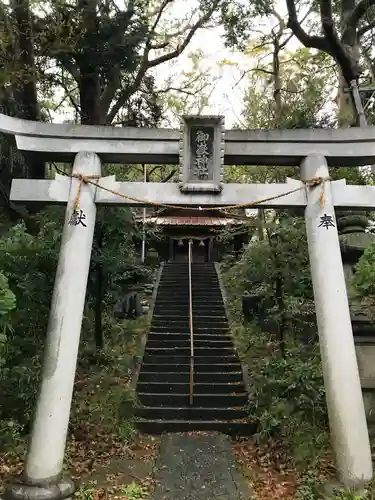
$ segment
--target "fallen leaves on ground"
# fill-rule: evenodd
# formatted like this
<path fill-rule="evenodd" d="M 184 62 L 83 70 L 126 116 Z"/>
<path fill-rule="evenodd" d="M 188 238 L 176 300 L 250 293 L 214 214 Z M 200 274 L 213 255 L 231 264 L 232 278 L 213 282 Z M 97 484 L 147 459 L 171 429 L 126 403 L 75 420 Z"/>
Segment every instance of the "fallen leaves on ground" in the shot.
<path fill-rule="evenodd" d="M 82 377 L 78 377 L 75 386 L 74 402 L 65 456 L 64 472 L 82 486 L 77 490 L 83 492 L 76 497 L 85 500 L 98 500 L 118 497 L 127 498 L 120 491 L 128 484 L 134 482 L 141 487 L 150 488 L 152 484 L 151 478 L 144 472 L 149 468 L 143 468 L 142 464 L 153 461 L 158 453 L 159 439 L 147 436 L 136 435 L 132 441 L 128 441 L 111 430 L 111 423 L 96 419 L 101 409 L 91 407 L 98 393 L 107 391 L 110 386 L 128 388 L 129 376 L 121 377 L 106 376 L 102 374 L 89 376 L 83 373 Z M 0 454 L 0 495 L 6 483 L 23 473 L 27 444 L 25 440 L 10 452 Z"/>
<path fill-rule="evenodd" d="M 24 460 L 26 453 L 26 448 L 25 444 L 21 443 L 11 452 L 4 453 L 0 453 L 0 496 L 4 490 L 4 485 L 12 478 L 19 477 L 22 473 L 24 465 Z"/>
<path fill-rule="evenodd" d="M 237 460 L 249 482 L 254 499 L 259 500 L 294 500 L 295 498 L 301 477 L 300 473 L 296 468 L 291 465 L 291 461 L 281 441 L 274 441 L 270 439 L 266 444 L 258 444 L 253 437 L 245 439 L 239 439 L 233 442 L 233 452 Z M 318 483 L 323 483 L 332 478 L 335 474 L 332 456 L 328 455 L 319 458 L 314 471 L 315 477 Z"/>
<path fill-rule="evenodd" d="M 275 443 L 269 443 L 263 446 L 257 445 L 253 439 L 240 439 L 233 443 L 233 452 L 244 473 L 249 480 L 252 493 L 256 500 L 293 500 L 297 490 L 298 476 L 297 471 L 287 466 L 287 462 L 283 453 L 279 446 Z"/>

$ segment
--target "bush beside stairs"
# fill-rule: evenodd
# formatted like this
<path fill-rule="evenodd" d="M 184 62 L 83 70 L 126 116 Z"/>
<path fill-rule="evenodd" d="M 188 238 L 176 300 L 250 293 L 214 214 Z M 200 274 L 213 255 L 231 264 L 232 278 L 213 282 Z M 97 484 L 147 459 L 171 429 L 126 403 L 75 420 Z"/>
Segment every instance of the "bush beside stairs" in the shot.
<path fill-rule="evenodd" d="M 138 427 L 144 433 L 157 434 L 165 432 L 206 431 L 218 431 L 232 435 L 247 435 L 255 432 L 255 424 L 249 421 L 247 407 L 248 398 L 243 379 L 241 365 L 233 344 L 226 315 L 218 278 L 214 265 L 209 263 L 192 263 L 193 328 L 194 334 L 194 392 L 193 405 L 189 404 L 190 342 L 189 317 L 189 272 L 187 263 L 167 263 L 164 267 L 160 281 L 149 334 L 137 384 L 137 395 L 138 399 L 137 416 Z"/>

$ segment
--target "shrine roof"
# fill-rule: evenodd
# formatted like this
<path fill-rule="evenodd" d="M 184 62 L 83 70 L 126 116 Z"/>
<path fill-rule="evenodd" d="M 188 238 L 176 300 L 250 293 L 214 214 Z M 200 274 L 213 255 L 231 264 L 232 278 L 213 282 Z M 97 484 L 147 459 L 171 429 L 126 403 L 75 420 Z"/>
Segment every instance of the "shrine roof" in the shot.
<path fill-rule="evenodd" d="M 243 220 L 230 217 L 203 216 L 190 216 L 182 215 L 184 216 L 170 215 L 159 215 L 157 216 L 146 217 L 146 222 L 151 223 L 162 226 L 226 226 L 232 224 L 241 224 Z"/>

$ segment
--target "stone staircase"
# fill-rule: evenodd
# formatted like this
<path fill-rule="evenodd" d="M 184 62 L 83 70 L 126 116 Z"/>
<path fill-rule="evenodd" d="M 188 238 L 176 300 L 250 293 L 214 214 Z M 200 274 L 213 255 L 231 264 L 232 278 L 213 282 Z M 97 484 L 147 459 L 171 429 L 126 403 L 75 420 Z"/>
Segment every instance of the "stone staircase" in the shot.
<path fill-rule="evenodd" d="M 150 330 L 137 385 L 138 406 L 137 411 L 139 430 L 149 433 L 176 432 L 196 430 L 219 431 L 234 435 L 246 435 L 255 432 L 255 425 L 247 419 L 246 405 L 248 398 L 243 381 L 241 366 L 231 338 L 216 270 L 213 264 L 192 263 L 192 280 L 194 347 L 194 392 L 193 405 L 189 404 L 190 342 L 189 317 L 189 272 L 187 263 L 168 263 L 164 266 L 160 282 Z"/>

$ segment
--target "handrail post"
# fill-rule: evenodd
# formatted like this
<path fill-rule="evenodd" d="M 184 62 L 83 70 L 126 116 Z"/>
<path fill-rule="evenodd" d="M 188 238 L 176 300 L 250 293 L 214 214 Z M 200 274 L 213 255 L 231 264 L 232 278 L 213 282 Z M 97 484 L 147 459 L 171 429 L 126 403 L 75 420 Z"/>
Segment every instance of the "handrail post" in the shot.
<path fill-rule="evenodd" d="M 189 401 L 191 406 L 193 403 L 193 395 L 194 373 L 194 352 L 193 329 L 193 321 L 192 298 L 192 267 L 191 269 L 192 261 L 192 241 L 190 238 L 188 247 L 189 249 L 188 253 L 189 269 L 189 318 L 190 340 L 190 382 Z"/>

